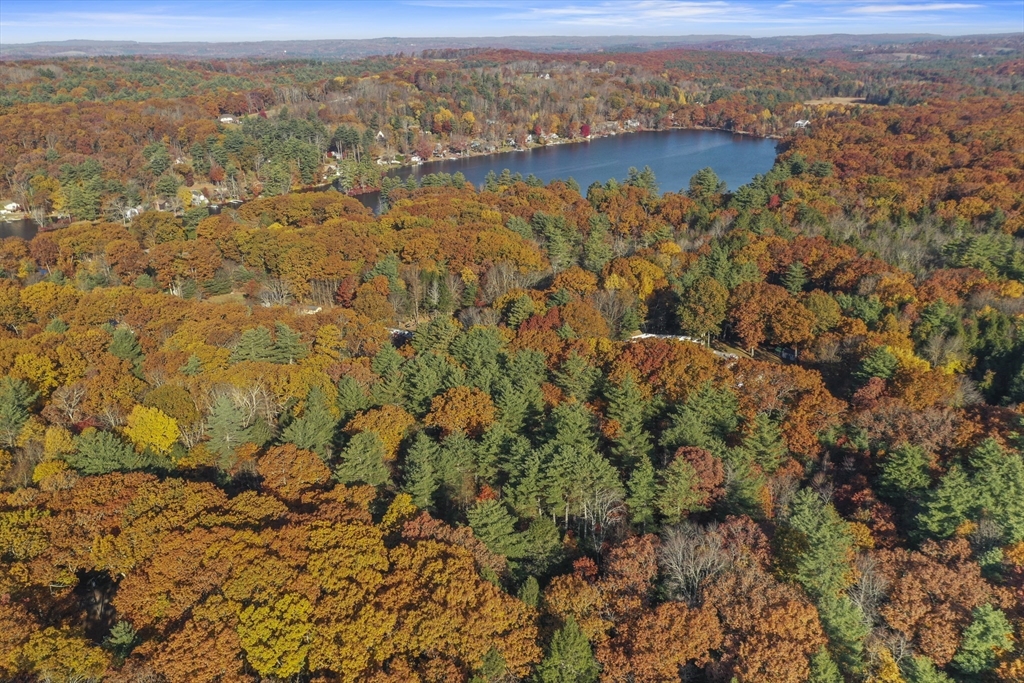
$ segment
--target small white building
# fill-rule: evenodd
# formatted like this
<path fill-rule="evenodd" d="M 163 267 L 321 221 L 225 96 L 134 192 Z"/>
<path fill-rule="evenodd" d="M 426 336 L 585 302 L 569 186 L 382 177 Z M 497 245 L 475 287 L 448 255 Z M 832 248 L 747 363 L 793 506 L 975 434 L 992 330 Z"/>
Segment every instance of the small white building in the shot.
<path fill-rule="evenodd" d="M 810 120 L 803 119 L 795 121 L 794 125 L 795 128 L 806 128 L 810 124 Z"/>
<path fill-rule="evenodd" d="M 12 213 L 20 211 L 21 209 L 20 205 L 14 202 L 10 202 L 3 206 L 3 211 L 8 213 Z"/>
<path fill-rule="evenodd" d="M 219 122 L 227 124 L 232 124 L 236 123 L 236 119 L 232 116 L 227 115 L 219 117 Z"/>

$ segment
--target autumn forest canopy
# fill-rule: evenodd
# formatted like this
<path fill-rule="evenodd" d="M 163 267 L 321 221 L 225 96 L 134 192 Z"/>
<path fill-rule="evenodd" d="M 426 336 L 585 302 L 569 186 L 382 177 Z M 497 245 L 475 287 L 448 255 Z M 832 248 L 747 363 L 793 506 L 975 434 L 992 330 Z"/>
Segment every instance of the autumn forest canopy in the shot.
<path fill-rule="evenodd" d="M 106 58 L 0 62 L 0 196 L 42 227 L 34 237 L 0 239 L 0 679 L 31 682 L 184 683 L 194 681 L 557 683 L 977 683 L 1024 680 L 1024 70 L 1020 40 L 1004 37 L 987 44 L 915 44 L 912 60 L 898 46 L 804 57 L 686 50 L 562 55 L 489 50 L 443 51 L 344 62 Z M 682 188 L 662 187 L 643 159 L 625 160 L 620 177 L 588 186 L 495 173 L 478 189 L 457 174 L 398 181 L 384 171 L 412 161 L 565 143 L 607 133 L 703 127 L 778 138 L 775 166 L 740 188 L 727 188 L 708 167 Z M 351 195 L 380 191 L 376 214 Z"/>

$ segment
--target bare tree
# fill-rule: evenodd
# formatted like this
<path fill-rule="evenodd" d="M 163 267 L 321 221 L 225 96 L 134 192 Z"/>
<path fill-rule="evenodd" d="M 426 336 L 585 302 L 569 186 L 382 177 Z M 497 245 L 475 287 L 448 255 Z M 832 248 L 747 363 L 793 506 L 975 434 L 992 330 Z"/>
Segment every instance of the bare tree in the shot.
<path fill-rule="evenodd" d="M 735 551 L 727 547 L 716 523 L 705 527 L 690 523 L 684 523 L 665 532 L 659 552 L 659 564 L 666 577 L 667 584 L 674 597 L 692 604 L 700 603 L 702 585 L 705 580 L 726 570 L 735 562 Z"/>
<path fill-rule="evenodd" d="M 293 302 L 293 298 L 291 288 L 288 283 L 280 279 L 272 278 L 265 282 L 258 295 L 262 306 L 266 307 L 279 306 L 286 306 Z"/>

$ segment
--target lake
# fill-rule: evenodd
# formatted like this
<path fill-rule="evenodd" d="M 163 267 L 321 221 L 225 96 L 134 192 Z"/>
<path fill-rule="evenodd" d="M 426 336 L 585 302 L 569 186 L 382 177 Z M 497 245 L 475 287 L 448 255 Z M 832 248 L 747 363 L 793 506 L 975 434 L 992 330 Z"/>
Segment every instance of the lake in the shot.
<path fill-rule="evenodd" d="M 412 167 L 397 168 L 390 174 L 401 178 L 418 177 L 433 173 L 461 173 L 477 187 L 481 187 L 488 172 L 499 174 L 506 168 L 525 177 L 531 173 L 544 181 L 574 178 L 585 195 L 588 186 L 595 181 L 605 182 L 611 178 L 625 179 L 629 167 L 651 166 L 662 192 L 677 192 L 688 187 L 690 177 L 703 167 L 711 167 L 732 191 L 772 168 L 776 154 L 776 141 L 720 131 L 684 130 L 639 132 L 600 138 L 587 142 L 551 145 L 526 151 L 431 162 Z M 0 222 L 0 237 L 18 236 L 29 240 L 36 232 L 36 225 L 32 220 Z M 378 209 L 379 193 L 366 193 L 357 198 L 370 209 Z"/>
<path fill-rule="evenodd" d="M 777 141 L 719 131 L 691 130 L 664 131 L 647 131 L 599 138 L 588 142 L 552 145 L 525 151 L 430 162 L 412 167 L 397 168 L 389 174 L 400 178 L 419 177 L 433 173 L 463 173 L 467 180 L 480 189 L 489 171 L 499 175 L 506 168 L 525 177 L 531 173 L 544 181 L 574 178 L 585 195 L 587 187 L 595 181 L 604 182 L 612 178 L 625 179 L 629 167 L 650 166 L 656 177 L 661 192 L 677 192 L 688 188 L 690 178 L 703 167 L 711 167 L 732 191 L 773 167 Z M 360 201 L 371 208 L 377 209 L 378 193 L 359 195 Z"/>

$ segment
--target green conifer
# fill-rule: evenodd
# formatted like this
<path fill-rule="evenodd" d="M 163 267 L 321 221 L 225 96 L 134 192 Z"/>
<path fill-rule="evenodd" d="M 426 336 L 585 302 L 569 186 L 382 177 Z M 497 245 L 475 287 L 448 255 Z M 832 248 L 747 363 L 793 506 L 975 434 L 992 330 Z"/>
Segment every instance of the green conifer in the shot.
<path fill-rule="evenodd" d="M 322 391 L 318 388 L 312 388 L 307 396 L 305 409 L 302 415 L 294 419 L 284 430 L 282 434 L 283 440 L 293 444 L 299 448 L 313 451 L 326 460 L 330 457 L 330 450 L 334 437 L 337 420 L 329 409 Z"/>
<path fill-rule="evenodd" d="M 598 680 L 599 670 L 598 664 L 594 657 L 590 644 L 574 618 L 570 616 L 563 627 L 552 636 L 547 655 L 538 667 L 537 678 L 540 683 L 594 683 Z"/>
<path fill-rule="evenodd" d="M 377 434 L 370 432 L 362 432 L 353 436 L 347 445 L 339 455 L 339 463 L 335 470 L 334 477 L 343 484 L 368 484 L 374 486 L 379 486 L 389 482 L 390 478 L 390 473 L 384 461 L 384 445 Z"/>
<path fill-rule="evenodd" d="M 440 450 L 436 443 L 423 432 L 418 432 L 407 452 L 405 462 L 405 474 L 402 489 L 411 496 L 415 505 L 420 508 L 425 510 L 433 508 L 438 486 L 436 470 L 440 456 Z"/>

